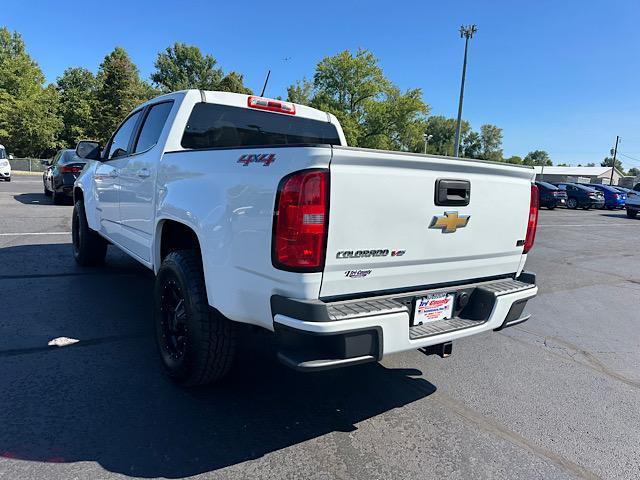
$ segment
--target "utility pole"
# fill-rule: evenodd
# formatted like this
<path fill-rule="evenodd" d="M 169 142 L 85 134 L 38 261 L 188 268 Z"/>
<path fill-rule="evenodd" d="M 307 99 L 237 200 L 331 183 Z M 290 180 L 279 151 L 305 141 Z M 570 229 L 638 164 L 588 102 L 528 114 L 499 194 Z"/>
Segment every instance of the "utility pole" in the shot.
<path fill-rule="evenodd" d="M 613 186 L 613 178 L 615 167 L 617 151 L 617 147 L 619 142 L 619 136 L 616 136 L 616 141 L 615 146 L 613 152 L 613 158 L 611 175 L 610 180 L 610 186 Z"/>
<path fill-rule="evenodd" d="M 461 38 L 465 38 L 465 46 L 463 66 L 461 85 L 458 110 L 457 122 L 455 135 L 454 152 L 454 156 L 457 157 L 459 153 L 461 122 L 462 108 L 463 104 L 464 88 L 466 73 L 467 58 L 468 44 L 469 40 L 477 31 L 476 24 L 467 26 L 462 25 L 460 28 L 460 34 Z"/>

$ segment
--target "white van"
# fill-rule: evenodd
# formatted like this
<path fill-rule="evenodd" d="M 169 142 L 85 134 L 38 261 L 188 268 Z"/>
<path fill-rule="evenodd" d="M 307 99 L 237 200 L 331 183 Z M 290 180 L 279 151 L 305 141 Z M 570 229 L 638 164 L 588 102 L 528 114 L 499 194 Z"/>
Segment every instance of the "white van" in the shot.
<path fill-rule="evenodd" d="M 9 157 L 3 145 L 0 145 L 0 178 L 7 182 L 11 181 L 11 168 L 8 157 Z"/>

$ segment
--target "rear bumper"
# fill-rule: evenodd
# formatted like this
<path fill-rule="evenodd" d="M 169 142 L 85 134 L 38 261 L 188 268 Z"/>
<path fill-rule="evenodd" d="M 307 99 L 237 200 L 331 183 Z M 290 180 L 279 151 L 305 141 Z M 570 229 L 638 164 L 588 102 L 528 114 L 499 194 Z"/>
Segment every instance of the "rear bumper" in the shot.
<path fill-rule="evenodd" d="M 385 355 L 447 343 L 459 338 L 490 330 L 500 330 L 525 321 L 530 317 L 523 313 L 526 303 L 537 294 L 534 274 L 525 273 L 517 279 L 502 279 L 416 292 L 329 303 L 318 301 L 302 301 L 273 295 L 271 303 L 279 351 L 278 356 L 283 363 L 298 370 L 319 370 L 333 368 L 379 360 Z M 437 292 L 456 293 L 458 301 L 454 318 L 416 326 L 410 326 L 414 298 Z M 468 302 L 463 306 L 460 300 L 465 296 Z"/>
<path fill-rule="evenodd" d="M 73 197 L 73 190 L 75 181 L 77 177 L 73 174 L 69 173 L 65 173 L 55 177 L 53 180 L 54 187 L 57 194 L 61 194 L 69 197 Z"/>

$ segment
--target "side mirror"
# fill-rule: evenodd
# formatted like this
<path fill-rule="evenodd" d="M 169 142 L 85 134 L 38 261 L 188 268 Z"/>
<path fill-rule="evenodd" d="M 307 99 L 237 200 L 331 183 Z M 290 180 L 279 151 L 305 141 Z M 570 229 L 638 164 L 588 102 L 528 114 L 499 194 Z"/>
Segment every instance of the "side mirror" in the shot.
<path fill-rule="evenodd" d="M 82 140 L 78 142 L 76 147 L 75 152 L 78 157 L 87 159 L 96 160 L 100 159 L 101 148 L 99 142 L 86 140 Z"/>

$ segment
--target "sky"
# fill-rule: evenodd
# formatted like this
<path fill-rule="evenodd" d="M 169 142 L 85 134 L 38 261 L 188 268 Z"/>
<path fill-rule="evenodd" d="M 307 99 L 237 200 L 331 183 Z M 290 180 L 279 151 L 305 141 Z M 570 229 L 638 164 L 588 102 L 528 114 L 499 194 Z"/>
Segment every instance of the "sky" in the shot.
<path fill-rule="evenodd" d="M 534 149 L 547 150 L 554 163 L 583 164 L 591 162 L 598 164 L 614 145 L 616 135 L 620 135 L 619 156 L 625 168 L 640 167 L 640 0 L 573 1 L 557 0 L 393 1 L 225 1 L 105 0 L 101 2 L 70 0 L 48 1 L 0 0 L 0 25 L 21 33 L 31 54 L 51 83 L 69 66 L 83 66 L 95 72 L 105 55 L 118 45 L 125 48 L 145 79 L 151 74 L 157 53 L 177 41 L 199 46 L 203 52 L 213 54 L 224 71 L 235 70 L 245 75 L 245 84 L 259 93 L 267 71 L 272 71 L 265 96 L 286 96 L 286 87 L 302 77 L 311 77 L 318 60 L 346 49 L 366 48 L 376 55 L 387 77 L 402 89 L 421 88 L 432 114 L 456 117 L 464 46 L 458 31 L 461 24 L 477 24 L 478 32 L 470 42 L 463 116 L 476 129 L 486 122 L 502 127 L 504 156 L 523 155 Z"/>

